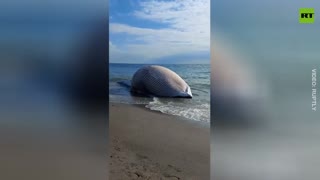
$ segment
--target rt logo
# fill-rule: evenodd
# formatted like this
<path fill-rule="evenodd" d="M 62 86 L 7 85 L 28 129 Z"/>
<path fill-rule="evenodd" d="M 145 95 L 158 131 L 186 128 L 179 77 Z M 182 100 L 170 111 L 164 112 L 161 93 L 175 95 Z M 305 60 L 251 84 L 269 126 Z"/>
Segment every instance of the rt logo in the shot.
<path fill-rule="evenodd" d="M 314 23 L 315 16 L 314 9 L 312 8 L 300 8 L 299 11 L 299 18 L 300 16 L 299 22 L 301 23 L 305 23 L 310 24 Z"/>

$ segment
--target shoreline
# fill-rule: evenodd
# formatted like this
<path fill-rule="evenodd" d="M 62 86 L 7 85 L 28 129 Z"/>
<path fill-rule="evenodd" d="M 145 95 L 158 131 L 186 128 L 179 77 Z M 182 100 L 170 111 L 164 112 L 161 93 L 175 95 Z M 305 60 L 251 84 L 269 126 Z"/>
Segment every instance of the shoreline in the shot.
<path fill-rule="evenodd" d="M 116 103 L 109 103 L 110 117 L 109 121 L 110 139 L 110 179 L 168 179 L 210 179 L 210 126 L 204 125 L 209 123 L 193 121 L 182 117 L 166 114 L 159 111 L 155 111 L 148 109 L 143 105 L 135 105 Z"/>
<path fill-rule="evenodd" d="M 129 103 L 115 102 L 109 102 L 109 106 L 113 105 L 126 106 L 132 106 L 145 109 L 148 111 L 160 114 L 176 117 L 173 119 L 176 119 L 180 121 L 185 121 L 185 122 L 198 125 L 210 128 L 210 119 L 209 122 L 198 120 L 189 119 L 189 118 L 177 115 L 166 113 L 162 112 L 158 110 L 150 110 L 152 109 L 145 107 L 149 104 L 133 104 Z"/>

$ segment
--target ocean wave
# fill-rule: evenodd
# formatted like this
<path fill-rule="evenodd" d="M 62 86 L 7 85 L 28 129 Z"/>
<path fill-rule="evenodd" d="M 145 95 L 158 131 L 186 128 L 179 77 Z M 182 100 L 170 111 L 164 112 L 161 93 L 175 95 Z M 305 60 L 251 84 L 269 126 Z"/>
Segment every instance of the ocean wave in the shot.
<path fill-rule="evenodd" d="M 159 111 L 163 113 L 168 114 L 179 116 L 189 119 L 197 121 L 208 122 L 210 121 L 210 105 L 206 103 L 204 104 L 192 104 L 189 106 L 183 106 L 180 104 L 173 102 L 161 102 L 158 98 L 154 98 L 154 100 L 150 102 L 146 105 L 146 108 L 151 109 L 149 110 Z"/>

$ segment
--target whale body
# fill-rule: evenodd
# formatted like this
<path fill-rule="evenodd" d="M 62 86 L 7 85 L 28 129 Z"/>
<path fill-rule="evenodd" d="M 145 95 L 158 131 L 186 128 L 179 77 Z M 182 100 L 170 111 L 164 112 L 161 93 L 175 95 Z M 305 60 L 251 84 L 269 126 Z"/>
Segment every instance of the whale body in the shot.
<path fill-rule="evenodd" d="M 162 66 L 154 65 L 148 65 L 150 66 L 145 66 L 137 70 L 133 76 L 131 82 L 131 91 L 135 93 L 142 94 L 147 94 L 152 95 L 158 97 L 165 97 L 188 98 L 192 98 L 191 90 L 188 84 L 177 74 L 171 70 Z"/>

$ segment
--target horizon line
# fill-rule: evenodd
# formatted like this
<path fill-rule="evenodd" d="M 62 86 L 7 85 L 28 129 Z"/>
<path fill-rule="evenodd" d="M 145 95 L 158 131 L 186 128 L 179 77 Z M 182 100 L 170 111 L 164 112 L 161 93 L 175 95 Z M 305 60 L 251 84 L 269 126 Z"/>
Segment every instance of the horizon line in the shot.
<path fill-rule="evenodd" d="M 175 65 L 180 65 L 178 64 L 182 65 L 186 65 L 199 64 L 208 65 L 212 64 L 210 62 L 208 63 L 133 63 L 119 62 L 114 63 L 116 62 L 109 62 L 109 64 L 160 64 Z"/>

